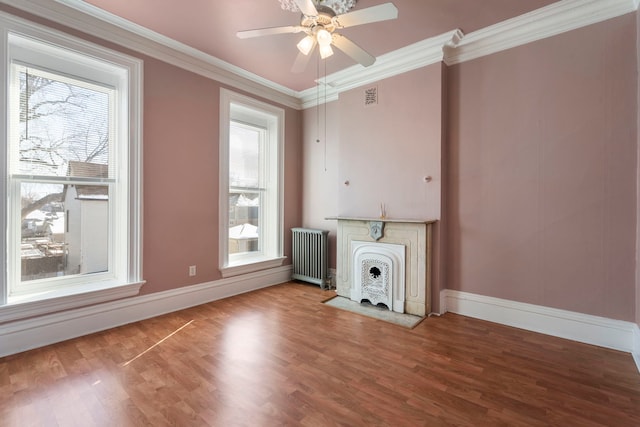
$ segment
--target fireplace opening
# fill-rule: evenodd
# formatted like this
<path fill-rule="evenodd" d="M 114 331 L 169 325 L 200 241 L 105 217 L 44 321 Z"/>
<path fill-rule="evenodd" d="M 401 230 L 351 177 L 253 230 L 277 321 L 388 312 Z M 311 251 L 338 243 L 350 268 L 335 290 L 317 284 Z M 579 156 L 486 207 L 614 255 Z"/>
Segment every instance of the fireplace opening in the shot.
<path fill-rule="evenodd" d="M 395 312 L 404 313 L 405 283 L 405 245 L 370 242 L 351 241 L 352 254 L 351 261 L 352 281 L 353 285 L 351 299 L 360 303 L 366 301 L 375 306 L 383 305 Z"/>

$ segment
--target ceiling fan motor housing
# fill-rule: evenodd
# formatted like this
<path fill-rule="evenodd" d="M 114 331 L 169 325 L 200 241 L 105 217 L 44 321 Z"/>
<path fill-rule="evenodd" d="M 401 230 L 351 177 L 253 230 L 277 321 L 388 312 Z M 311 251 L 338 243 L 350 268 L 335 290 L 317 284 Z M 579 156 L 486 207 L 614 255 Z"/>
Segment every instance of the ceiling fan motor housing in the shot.
<path fill-rule="evenodd" d="M 309 29 L 313 31 L 313 28 L 318 26 L 325 29 L 330 32 L 333 32 L 335 29 L 335 25 L 332 19 L 337 15 L 330 7 L 324 6 L 317 6 L 317 10 L 318 14 L 315 16 L 310 16 L 302 15 L 301 22 L 301 26 Z"/>

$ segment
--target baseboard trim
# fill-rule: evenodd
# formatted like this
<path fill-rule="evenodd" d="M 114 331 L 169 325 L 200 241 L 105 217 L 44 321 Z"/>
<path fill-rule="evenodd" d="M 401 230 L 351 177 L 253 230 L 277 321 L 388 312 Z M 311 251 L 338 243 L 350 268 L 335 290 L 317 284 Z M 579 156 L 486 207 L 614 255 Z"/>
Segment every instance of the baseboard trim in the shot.
<path fill-rule="evenodd" d="M 447 289 L 441 292 L 442 312 L 449 312 L 550 335 L 607 348 L 632 353 L 640 370 L 640 333 L 635 323 L 606 318 L 547 307 L 479 295 Z"/>
<path fill-rule="evenodd" d="M 639 372 L 640 372 L 640 327 L 636 324 L 633 329 L 633 348 L 632 355 Z"/>
<path fill-rule="evenodd" d="M 101 304 L 8 323 L 0 325 L 0 358 L 9 355 L 93 333 L 186 308 L 244 293 L 282 283 L 290 280 L 292 269 L 290 265 L 276 268 L 152 294 L 133 297 Z"/>

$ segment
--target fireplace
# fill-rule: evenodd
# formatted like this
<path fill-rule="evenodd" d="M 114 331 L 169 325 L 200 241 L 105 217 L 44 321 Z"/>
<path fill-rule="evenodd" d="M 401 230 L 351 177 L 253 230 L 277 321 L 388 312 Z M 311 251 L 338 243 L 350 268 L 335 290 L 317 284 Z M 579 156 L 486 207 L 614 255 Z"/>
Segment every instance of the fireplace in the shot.
<path fill-rule="evenodd" d="M 350 299 L 359 302 L 366 300 L 375 305 L 383 304 L 390 310 L 404 314 L 405 280 L 405 245 L 357 241 L 351 241 L 352 284 L 353 288 Z"/>
<path fill-rule="evenodd" d="M 393 285 L 394 276 L 403 276 L 403 285 L 400 285 L 400 278 L 396 277 L 397 292 L 392 292 L 396 297 L 385 304 L 392 310 L 420 316 L 424 316 L 430 312 L 431 306 L 431 244 L 432 226 L 435 221 L 417 220 L 336 217 L 327 219 L 338 220 L 336 272 L 336 288 L 338 295 L 354 300 L 368 299 L 375 304 L 379 297 L 368 296 L 362 297 L 362 284 L 355 284 L 364 277 L 369 291 L 376 295 L 382 292 L 379 288 L 384 286 L 382 279 L 387 272 Z M 374 251 L 386 244 L 402 247 L 404 257 L 401 261 L 389 252 L 373 256 Z M 357 248 L 359 257 L 354 255 L 352 244 Z M 403 292 L 404 301 L 397 296 Z M 371 251 L 372 246 L 377 248 Z"/>

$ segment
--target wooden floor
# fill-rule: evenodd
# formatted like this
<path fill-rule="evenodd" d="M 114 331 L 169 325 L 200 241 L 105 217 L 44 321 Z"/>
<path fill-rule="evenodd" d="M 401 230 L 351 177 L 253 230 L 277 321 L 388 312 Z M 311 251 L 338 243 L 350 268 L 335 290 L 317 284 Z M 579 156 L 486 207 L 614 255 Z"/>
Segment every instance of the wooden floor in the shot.
<path fill-rule="evenodd" d="M 135 426 L 139 425 L 216 426 L 441 426 L 640 426 L 640 376 L 630 355 L 450 314 L 429 318 L 411 330 L 326 306 L 320 302 L 336 294 L 311 285 L 289 283 L 0 359 L 0 426 Z"/>

